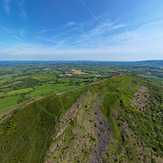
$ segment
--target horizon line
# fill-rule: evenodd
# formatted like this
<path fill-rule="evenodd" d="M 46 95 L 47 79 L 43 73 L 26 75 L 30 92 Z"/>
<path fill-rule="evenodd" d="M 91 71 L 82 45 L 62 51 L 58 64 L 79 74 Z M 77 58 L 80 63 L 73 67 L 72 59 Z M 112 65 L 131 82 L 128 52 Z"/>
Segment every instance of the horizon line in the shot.
<path fill-rule="evenodd" d="M 142 60 L 130 61 L 132 60 L 128 61 L 120 61 L 116 60 L 118 61 L 106 60 L 108 61 L 102 60 L 0 60 L 0 62 L 59 62 L 57 61 L 62 62 L 79 62 L 77 61 L 84 62 L 137 62 L 152 61 L 163 61 L 163 60 Z"/>

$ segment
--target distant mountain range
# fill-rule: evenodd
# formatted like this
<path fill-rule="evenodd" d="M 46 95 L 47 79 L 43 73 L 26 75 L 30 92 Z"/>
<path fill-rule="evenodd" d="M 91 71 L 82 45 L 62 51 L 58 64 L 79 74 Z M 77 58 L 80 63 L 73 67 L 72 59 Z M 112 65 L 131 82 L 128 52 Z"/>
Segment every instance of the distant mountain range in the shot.
<path fill-rule="evenodd" d="M 91 64 L 95 65 L 93 64 L 101 65 L 99 64 L 108 65 L 121 65 L 138 66 L 149 66 L 163 68 L 163 60 L 155 60 L 139 61 L 94 61 L 80 60 L 82 61 L 77 60 L 75 61 L 0 61 L 0 65 L 7 65 L 12 63 L 13 64 L 24 64 L 28 63 L 29 64 L 46 63 L 57 64 L 61 63 L 64 64 L 62 63 L 71 64 L 82 64 L 84 65 Z"/>

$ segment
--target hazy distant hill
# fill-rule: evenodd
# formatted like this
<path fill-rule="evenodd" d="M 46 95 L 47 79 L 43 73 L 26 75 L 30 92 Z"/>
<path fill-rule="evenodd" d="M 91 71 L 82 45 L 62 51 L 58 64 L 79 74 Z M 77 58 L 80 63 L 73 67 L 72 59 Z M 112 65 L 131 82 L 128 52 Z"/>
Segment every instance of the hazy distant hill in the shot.
<path fill-rule="evenodd" d="M 152 60 L 154 61 L 150 60 L 149 61 L 145 61 L 135 62 L 134 65 L 147 66 L 159 67 L 163 68 L 163 60 Z"/>
<path fill-rule="evenodd" d="M 93 62 L 91 63 L 94 63 L 98 64 L 113 65 L 121 65 L 136 66 L 145 66 L 158 67 L 162 68 L 163 66 L 163 60 L 150 60 L 148 61 L 133 61 L 127 62 L 123 61 L 125 62 L 121 61 L 123 62 L 113 61 L 105 61 L 101 62 L 103 61 L 99 62 L 101 61 Z"/>
<path fill-rule="evenodd" d="M 85 65 L 90 64 L 88 65 L 92 64 L 95 65 L 93 64 L 102 65 L 100 64 L 109 65 L 121 65 L 138 66 L 147 66 L 158 67 L 162 68 L 163 66 L 163 60 L 158 60 L 136 61 L 120 61 L 122 62 L 116 61 L 85 61 L 87 60 L 83 61 L 79 61 L 77 60 L 75 61 L 0 61 L 0 66 L 3 65 L 3 66 L 6 65 L 6 66 L 12 64 L 12 65 L 17 64 L 37 64 L 46 63 L 51 64 L 49 63 L 54 64 L 72 64 L 77 65 L 81 64 Z"/>
<path fill-rule="evenodd" d="M 66 93 L 50 96 L 37 102 L 33 103 L 18 111 L 10 118 L 0 124 L 0 162 L 16 162 L 27 162 L 31 163 L 48 162 L 46 163 L 55 162 L 88 162 L 92 163 L 107 162 L 163 162 L 163 155 L 162 151 L 163 147 L 162 138 L 163 138 L 162 121 L 162 97 L 163 87 L 157 83 L 149 81 L 144 78 L 129 74 L 120 74 L 122 75 L 115 76 L 91 85 L 82 87 Z"/>

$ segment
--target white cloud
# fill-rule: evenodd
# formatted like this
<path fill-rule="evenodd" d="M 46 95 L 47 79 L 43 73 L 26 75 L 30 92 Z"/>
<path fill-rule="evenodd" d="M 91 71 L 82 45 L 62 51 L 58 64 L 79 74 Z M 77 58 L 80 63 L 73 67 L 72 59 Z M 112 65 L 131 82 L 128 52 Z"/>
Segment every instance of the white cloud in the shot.
<path fill-rule="evenodd" d="M 3 6 L 5 11 L 8 16 L 10 12 L 10 4 L 11 0 L 4 0 L 4 2 Z"/>
<path fill-rule="evenodd" d="M 76 59 L 99 60 L 136 60 L 159 59 L 163 59 L 163 23 L 162 19 L 150 22 L 142 25 L 138 27 L 133 28 L 127 23 L 123 23 L 116 21 L 115 22 L 107 21 L 99 23 L 93 27 L 88 30 L 84 30 L 88 24 L 74 24 L 74 27 L 72 22 L 67 23 L 71 28 L 70 29 L 58 34 L 58 35 L 45 38 L 42 38 L 42 41 L 47 42 L 51 42 L 50 46 L 35 44 L 19 43 L 15 43 L 15 45 L 4 45 L 0 44 L 0 57 L 6 54 L 6 56 L 11 56 L 17 58 L 21 58 L 28 59 L 30 55 L 30 57 L 35 60 L 41 58 L 45 60 L 66 59 Z M 43 29 L 40 33 L 48 32 L 55 29 Z M 73 36 L 74 31 L 79 33 L 77 35 Z M 60 38 L 66 38 L 63 40 Z M 71 36 L 70 38 L 67 36 Z"/>
<path fill-rule="evenodd" d="M 24 7 L 25 0 L 19 0 L 15 1 L 15 2 L 19 10 L 19 13 L 18 14 L 21 19 L 27 18 L 26 17 L 27 15 L 25 10 Z M 5 11 L 7 15 L 9 15 L 11 10 L 11 4 L 12 0 L 4 0 L 3 6 Z"/>
<path fill-rule="evenodd" d="M 140 44 L 136 43 L 128 42 L 129 43 L 118 45 L 106 46 L 95 48 L 80 48 L 76 49 L 72 47 L 73 48 L 63 48 L 64 43 L 60 43 L 57 45 L 49 47 L 42 46 L 38 45 L 26 44 L 19 44 L 11 46 L 7 46 L 0 51 L 0 55 L 5 54 L 12 57 L 28 59 L 30 55 L 32 59 L 38 60 L 41 58 L 47 60 L 51 59 L 53 60 L 58 59 L 62 59 L 66 58 L 71 60 L 76 59 L 98 60 L 121 60 L 125 61 L 130 60 L 137 60 L 158 59 L 163 59 L 161 56 L 162 56 L 163 48 L 163 42 L 150 43 L 142 44 L 140 41 Z"/>
<path fill-rule="evenodd" d="M 124 24 L 119 24 L 114 26 L 113 25 L 113 29 L 118 29 L 126 27 L 126 25 Z"/>
<path fill-rule="evenodd" d="M 50 32 L 54 31 L 56 29 L 43 29 L 39 31 L 36 33 L 41 33 L 39 34 Z"/>
<path fill-rule="evenodd" d="M 19 17 L 22 19 L 26 18 L 27 16 L 26 10 L 24 8 L 25 0 L 18 0 L 17 3 L 19 11 Z"/>
<path fill-rule="evenodd" d="M 112 26 L 115 24 L 111 22 L 105 22 L 103 23 L 97 25 L 99 26 L 97 26 L 88 33 L 92 36 L 97 36 L 108 32 L 108 31 L 112 30 Z"/>
<path fill-rule="evenodd" d="M 67 23 L 66 22 L 65 27 L 68 27 L 76 25 L 76 23 L 72 21 L 71 21 Z"/>
<path fill-rule="evenodd" d="M 96 15 L 94 13 L 83 0 L 79 0 L 84 7 L 85 8 L 87 9 L 90 14 L 94 17 L 97 22 L 98 20 L 98 19 Z"/>
<path fill-rule="evenodd" d="M 26 32 L 24 29 L 11 29 L 4 26 L 0 26 L 0 29 L 4 31 L 5 31 L 6 35 L 7 35 L 11 38 L 10 39 L 14 38 L 15 39 L 20 39 L 24 37 Z"/>

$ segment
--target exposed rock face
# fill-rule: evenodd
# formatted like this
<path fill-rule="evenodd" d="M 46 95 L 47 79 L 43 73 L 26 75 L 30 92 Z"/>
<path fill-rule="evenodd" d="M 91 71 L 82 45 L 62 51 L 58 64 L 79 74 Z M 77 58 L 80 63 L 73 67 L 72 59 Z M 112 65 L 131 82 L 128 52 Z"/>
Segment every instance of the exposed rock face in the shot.
<path fill-rule="evenodd" d="M 55 137 L 54 138 L 55 142 L 50 148 L 48 153 L 49 159 L 46 160 L 46 163 L 49 163 L 54 162 L 54 158 L 56 157 L 60 157 L 60 161 L 58 162 L 65 162 L 66 159 L 71 160 L 71 162 L 75 162 L 83 153 L 84 150 L 83 145 L 92 145 L 89 147 L 93 150 L 88 154 L 90 155 L 88 159 L 83 162 L 87 162 L 94 163 L 106 162 L 106 154 L 110 144 L 111 140 L 111 131 L 109 121 L 104 117 L 103 113 L 99 110 L 99 105 L 101 105 L 101 101 L 99 97 L 97 100 L 97 103 L 94 104 L 91 109 L 94 116 L 92 114 L 88 113 L 85 119 L 84 123 L 89 123 L 94 127 L 90 130 L 94 130 L 95 135 L 94 136 L 96 137 L 92 137 L 92 141 L 90 136 L 91 134 L 87 132 L 81 133 L 79 135 L 79 127 L 75 127 L 72 131 L 73 134 L 76 135 L 77 141 L 79 141 L 78 147 L 83 149 L 78 154 L 73 153 L 76 151 L 66 150 L 64 150 L 64 154 L 59 156 L 56 155 L 56 151 L 59 149 L 63 148 L 64 144 L 63 144 L 66 138 L 66 136 L 64 132 L 69 125 L 75 116 L 79 117 L 83 115 L 80 114 L 83 113 L 84 115 L 85 109 L 85 104 L 82 108 L 82 111 L 80 108 L 84 100 L 86 96 L 86 93 L 81 100 L 73 106 L 72 107 L 62 118 L 57 129 L 59 131 Z M 80 109 L 80 112 L 76 112 Z M 96 126 L 92 125 L 96 123 Z M 83 142 L 80 143 L 81 139 Z M 88 141 L 91 143 L 86 143 Z"/>
<path fill-rule="evenodd" d="M 60 138 L 62 139 L 58 142 L 54 144 L 50 147 L 49 153 L 53 153 L 56 148 L 60 146 L 61 146 L 62 142 L 64 141 L 64 137 L 62 138 Z"/>
<path fill-rule="evenodd" d="M 108 121 L 101 112 L 99 108 L 99 106 L 101 103 L 100 99 L 98 98 L 97 102 L 94 106 L 93 109 L 95 110 L 96 114 L 96 125 L 97 123 L 96 132 L 97 138 L 98 143 L 94 146 L 93 151 L 93 155 L 91 156 L 90 163 L 97 163 L 106 162 L 106 160 L 104 156 L 106 154 L 107 150 L 107 148 L 108 148 L 111 141 L 111 133 L 110 129 L 109 125 L 110 126 Z"/>
<path fill-rule="evenodd" d="M 55 129 L 58 131 L 59 131 L 53 139 L 54 140 L 57 140 L 57 141 L 51 145 L 51 146 L 48 152 L 49 159 L 46 160 L 46 163 L 51 163 L 55 160 L 52 159 L 55 158 L 55 150 L 61 146 L 64 140 L 64 136 L 63 135 L 61 139 L 60 137 L 66 129 L 70 123 L 76 115 L 77 112 L 80 108 L 84 100 L 87 95 L 87 93 L 84 95 L 83 95 L 82 99 L 81 99 L 76 103 L 65 113 L 61 119 L 60 121 L 59 119 L 59 126 Z M 67 153 L 66 156 L 62 157 L 61 158 L 60 162 L 63 162 L 69 155 L 69 153 Z M 75 135 L 76 130 L 74 130 L 73 132 Z M 57 139 L 60 139 L 58 140 Z"/>
<path fill-rule="evenodd" d="M 149 162 L 150 160 L 146 151 L 151 151 L 143 146 L 141 139 L 138 139 L 138 132 L 140 130 L 136 129 L 141 125 L 134 116 L 136 116 L 135 113 L 145 116 L 145 112 L 142 113 L 148 106 L 150 104 L 149 99 L 152 95 L 148 88 L 143 86 L 139 85 L 139 89 L 135 88 L 133 92 L 133 97 L 131 100 L 127 95 L 125 100 L 120 96 L 118 91 L 112 91 L 112 95 L 110 92 L 104 96 L 102 91 L 97 90 L 93 90 L 89 91 L 60 118 L 59 123 L 56 129 L 57 132 L 52 136 L 54 141 L 49 150 L 46 159 L 46 163 L 57 163 L 64 162 L 62 163 L 73 162 L 99 163 L 126 162 Z M 131 106 L 125 106 L 124 103 L 126 99 L 129 104 L 132 102 Z M 158 149 L 154 148 L 154 153 Z M 136 111 L 137 108 L 140 112 Z M 116 99 L 114 102 L 114 97 Z M 113 95 L 117 94 L 117 96 Z"/>

